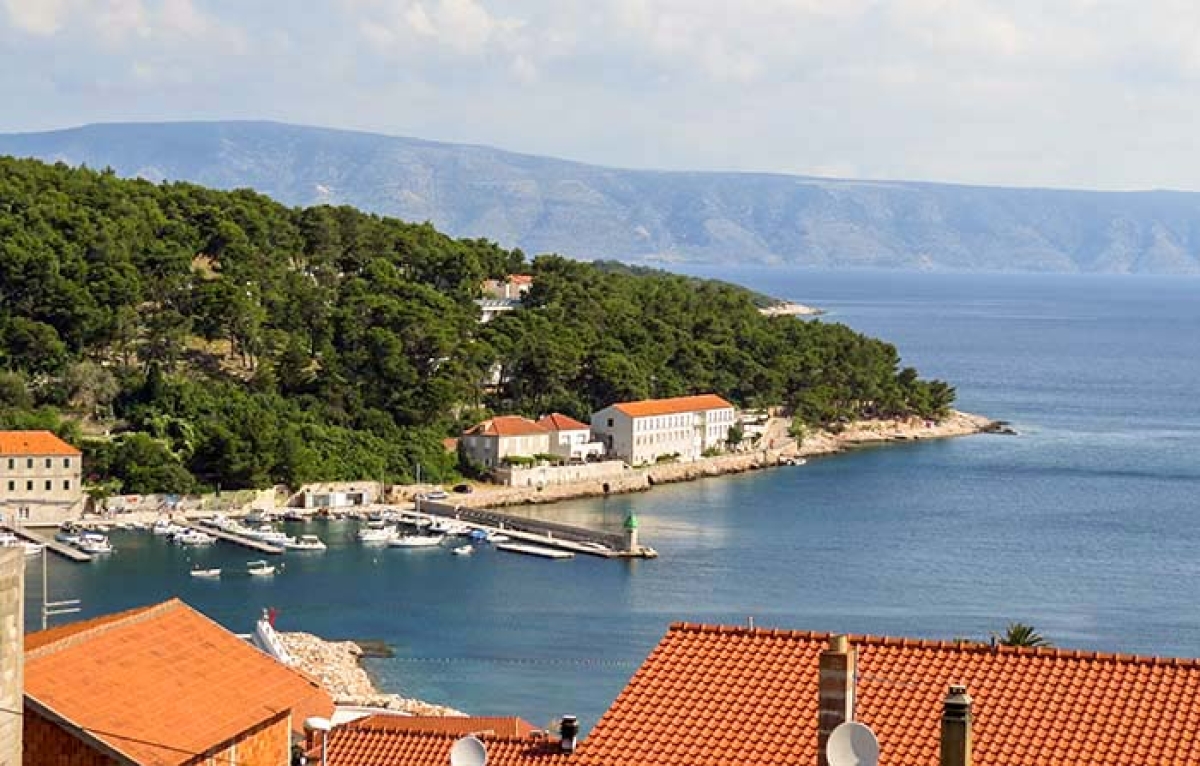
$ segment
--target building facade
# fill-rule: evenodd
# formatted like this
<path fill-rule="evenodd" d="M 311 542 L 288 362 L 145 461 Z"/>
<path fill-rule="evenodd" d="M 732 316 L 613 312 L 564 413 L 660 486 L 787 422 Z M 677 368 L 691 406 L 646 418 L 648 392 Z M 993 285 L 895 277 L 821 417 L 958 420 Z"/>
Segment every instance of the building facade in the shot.
<path fill-rule="evenodd" d="M 511 456 L 530 457 L 551 452 L 551 434 L 547 429 L 535 422 L 520 416 L 499 416 L 480 423 L 463 433 L 460 444 L 466 456 L 471 460 L 488 468 L 493 468 L 501 464 L 505 458 Z"/>
<path fill-rule="evenodd" d="M 570 461 L 585 461 L 602 457 L 605 449 L 601 442 L 593 440 L 590 426 L 560 413 L 552 413 L 539 419 L 537 423 L 550 432 L 550 445 L 549 452 Z"/>
<path fill-rule="evenodd" d="M 730 430 L 735 424 L 735 411 L 731 404 L 718 395 L 702 395 L 613 404 L 593 414 L 591 429 L 604 445 L 607 454 L 623 459 L 631 465 L 651 464 L 666 456 L 685 461 L 697 460 L 710 450 L 724 449 Z"/>
<path fill-rule="evenodd" d="M 0 431 L 0 512 L 6 523 L 60 523 L 76 510 L 82 510 L 82 452 L 48 431 Z"/>

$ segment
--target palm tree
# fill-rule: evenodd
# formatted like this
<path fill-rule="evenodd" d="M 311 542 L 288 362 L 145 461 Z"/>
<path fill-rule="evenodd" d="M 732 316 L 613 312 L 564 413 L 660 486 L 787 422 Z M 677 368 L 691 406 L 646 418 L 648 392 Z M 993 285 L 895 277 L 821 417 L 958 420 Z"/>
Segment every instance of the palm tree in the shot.
<path fill-rule="evenodd" d="M 1013 622 L 1008 625 L 1003 635 L 999 637 L 999 643 L 1006 646 L 1029 647 L 1051 647 L 1050 643 L 1031 626 L 1018 622 Z"/>

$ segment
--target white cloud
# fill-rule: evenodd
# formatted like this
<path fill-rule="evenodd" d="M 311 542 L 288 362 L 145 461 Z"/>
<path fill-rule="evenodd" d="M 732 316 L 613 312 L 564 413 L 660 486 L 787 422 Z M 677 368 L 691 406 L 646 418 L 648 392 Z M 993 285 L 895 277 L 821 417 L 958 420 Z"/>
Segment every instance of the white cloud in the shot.
<path fill-rule="evenodd" d="M 69 8 L 68 0 L 4 0 L 4 6 L 10 21 L 17 29 L 33 35 L 47 36 L 57 34 L 64 25 Z"/>

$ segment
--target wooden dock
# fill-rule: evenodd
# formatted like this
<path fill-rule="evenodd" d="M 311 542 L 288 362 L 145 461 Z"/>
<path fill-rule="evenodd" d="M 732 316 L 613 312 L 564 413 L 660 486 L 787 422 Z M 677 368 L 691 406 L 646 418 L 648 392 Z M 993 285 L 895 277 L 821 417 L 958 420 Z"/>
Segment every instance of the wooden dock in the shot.
<path fill-rule="evenodd" d="M 53 534 L 45 536 L 32 532 L 28 527 L 15 528 L 4 526 L 0 526 L 2 530 L 10 532 L 20 538 L 43 545 L 45 550 L 51 551 L 69 560 L 80 563 L 85 563 L 93 560 L 93 556 L 78 549 L 54 539 Z"/>
<path fill-rule="evenodd" d="M 260 553 L 275 555 L 283 554 L 285 550 L 283 546 L 278 546 L 259 540 L 232 533 L 213 527 L 189 524 L 187 528 L 208 534 L 220 540 L 236 544 Z"/>

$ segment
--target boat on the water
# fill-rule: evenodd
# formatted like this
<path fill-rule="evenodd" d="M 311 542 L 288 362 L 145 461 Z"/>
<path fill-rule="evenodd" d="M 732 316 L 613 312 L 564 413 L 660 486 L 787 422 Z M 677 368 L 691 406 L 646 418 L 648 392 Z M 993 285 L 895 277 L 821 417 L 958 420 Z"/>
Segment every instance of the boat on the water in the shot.
<path fill-rule="evenodd" d="M 386 526 L 381 522 L 370 522 L 367 526 L 359 530 L 356 536 L 359 542 L 364 543 L 387 543 L 398 536 L 398 532 L 396 528 L 391 526 Z"/>
<path fill-rule="evenodd" d="M 192 577 L 204 579 L 215 579 L 221 577 L 221 568 L 208 568 L 206 569 L 196 568 L 189 571 Z"/>
<path fill-rule="evenodd" d="M 74 546 L 85 553 L 94 555 L 111 553 L 115 550 L 106 536 L 96 533 L 84 532 Z"/>
<path fill-rule="evenodd" d="M 189 546 L 195 546 L 210 545 L 216 541 L 215 537 L 199 530 L 192 530 L 190 529 L 172 536 L 172 541 L 180 545 Z"/>
<path fill-rule="evenodd" d="M 273 576 L 276 572 L 276 567 L 264 560 L 248 561 L 247 568 L 248 575 L 259 577 Z"/>
<path fill-rule="evenodd" d="M 325 551 L 328 546 L 316 535 L 306 534 L 294 539 L 290 539 L 284 542 L 284 547 L 286 550 L 299 551 Z"/>
<path fill-rule="evenodd" d="M 457 556 L 468 556 L 473 554 L 475 549 L 471 544 L 465 544 L 452 549 L 452 553 Z"/>
<path fill-rule="evenodd" d="M 388 541 L 389 547 L 410 548 L 430 548 L 440 546 L 443 538 L 439 535 L 422 535 L 414 534 L 400 536 Z"/>

